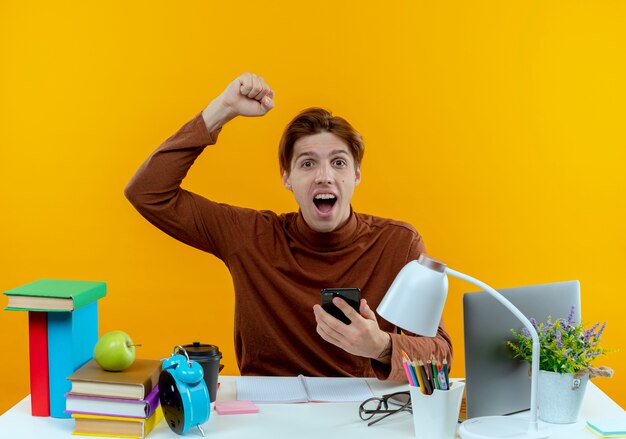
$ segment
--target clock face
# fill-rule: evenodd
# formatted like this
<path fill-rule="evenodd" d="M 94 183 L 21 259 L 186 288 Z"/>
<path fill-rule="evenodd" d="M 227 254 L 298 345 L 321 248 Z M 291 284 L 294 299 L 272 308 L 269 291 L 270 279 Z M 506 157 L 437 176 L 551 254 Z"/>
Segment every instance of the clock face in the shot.
<path fill-rule="evenodd" d="M 170 428 L 177 434 L 182 434 L 184 431 L 184 412 L 182 399 L 175 380 L 173 376 L 167 371 L 165 370 L 160 373 L 159 382 L 159 397 L 165 419 Z"/>

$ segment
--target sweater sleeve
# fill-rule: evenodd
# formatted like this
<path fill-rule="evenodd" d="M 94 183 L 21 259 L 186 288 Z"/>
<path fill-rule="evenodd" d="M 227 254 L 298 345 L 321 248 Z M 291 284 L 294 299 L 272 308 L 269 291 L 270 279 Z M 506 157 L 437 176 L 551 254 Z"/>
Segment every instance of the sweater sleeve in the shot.
<path fill-rule="evenodd" d="M 399 334 L 395 333 L 390 334 L 392 343 L 391 356 L 391 365 L 385 365 L 376 361 L 372 361 L 374 371 L 378 379 L 384 380 L 407 381 L 406 374 L 402 362 L 402 351 L 406 352 L 410 358 L 420 359 L 427 362 L 433 354 L 441 362 L 445 357 L 450 367 L 452 364 L 452 342 L 446 330 L 442 319 L 440 323 L 435 337 L 427 337 L 419 336 L 408 333 L 403 333 Z"/>
<path fill-rule="evenodd" d="M 188 122 L 156 149 L 139 168 L 125 189 L 125 195 L 138 212 L 159 229 L 178 240 L 191 246 L 213 254 L 222 259 L 226 250 L 224 242 L 237 242 L 224 234 L 224 230 L 237 230 L 230 224 L 238 224 L 237 212 L 242 209 L 217 203 L 181 188 L 181 184 L 194 162 L 207 146 L 215 143 L 221 129 L 209 133 L 200 113 Z"/>
<path fill-rule="evenodd" d="M 426 337 L 399 330 L 394 333 L 390 333 L 391 341 L 391 358 L 389 366 L 372 359 L 372 367 L 378 379 L 383 380 L 407 381 L 406 374 L 402 362 L 402 351 L 406 352 L 410 358 L 420 359 L 424 361 L 429 360 L 432 354 L 441 362 L 446 357 L 449 367 L 451 367 L 453 354 L 452 341 L 448 333 L 446 332 L 444 322 L 442 317 L 439 324 L 435 337 Z M 417 239 L 411 244 L 408 257 L 407 262 L 418 258 L 420 254 L 425 253 L 425 247 L 422 238 L 418 235 Z"/>

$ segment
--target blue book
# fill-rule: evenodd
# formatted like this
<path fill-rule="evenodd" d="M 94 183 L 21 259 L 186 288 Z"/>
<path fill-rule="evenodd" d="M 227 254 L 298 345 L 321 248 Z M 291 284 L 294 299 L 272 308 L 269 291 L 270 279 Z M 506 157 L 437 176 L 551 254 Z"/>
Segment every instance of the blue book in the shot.
<path fill-rule="evenodd" d="M 65 413 L 66 405 L 65 394 L 70 391 L 71 383 L 66 378 L 87 362 L 93 358 L 93 351 L 98 339 L 98 302 L 96 301 L 70 312 L 54 312 L 48 313 L 48 350 L 50 405 L 50 416 L 58 418 L 69 418 L 71 414 Z"/>

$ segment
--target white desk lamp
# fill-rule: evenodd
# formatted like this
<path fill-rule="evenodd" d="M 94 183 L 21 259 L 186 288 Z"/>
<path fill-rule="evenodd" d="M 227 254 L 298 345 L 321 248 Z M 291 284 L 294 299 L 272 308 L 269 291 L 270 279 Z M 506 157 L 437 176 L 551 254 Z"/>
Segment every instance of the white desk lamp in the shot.
<path fill-rule="evenodd" d="M 532 346 L 530 420 L 526 421 L 517 417 L 499 416 L 490 416 L 473 418 L 464 422 L 458 430 L 462 439 L 509 438 L 547 438 L 551 434 L 546 430 L 539 430 L 537 418 L 537 402 L 536 397 L 538 385 L 540 344 L 537 332 L 530 322 L 512 303 L 491 287 L 478 280 L 449 268 L 443 263 L 422 254 L 417 261 L 411 261 L 399 272 L 376 311 L 384 318 L 399 327 L 420 335 L 431 337 L 436 335 L 447 294 L 448 284 L 446 273 L 476 285 L 487 292 L 502 304 L 522 322 L 531 335 L 533 342 Z"/>

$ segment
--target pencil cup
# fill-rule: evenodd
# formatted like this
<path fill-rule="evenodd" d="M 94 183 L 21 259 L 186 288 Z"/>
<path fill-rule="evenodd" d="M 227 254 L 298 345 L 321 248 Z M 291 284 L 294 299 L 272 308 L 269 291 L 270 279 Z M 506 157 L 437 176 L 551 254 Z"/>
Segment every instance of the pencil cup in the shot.
<path fill-rule="evenodd" d="M 415 432 L 415 438 L 430 439 L 434 438 L 441 439 L 454 439 L 456 432 L 464 387 L 466 383 L 460 382 L 452 382 L 450 390 L 434 390 L 433 395 L 426 395 L 422 393 L 419 387 L 410 386 L 410 391 Z"/>

